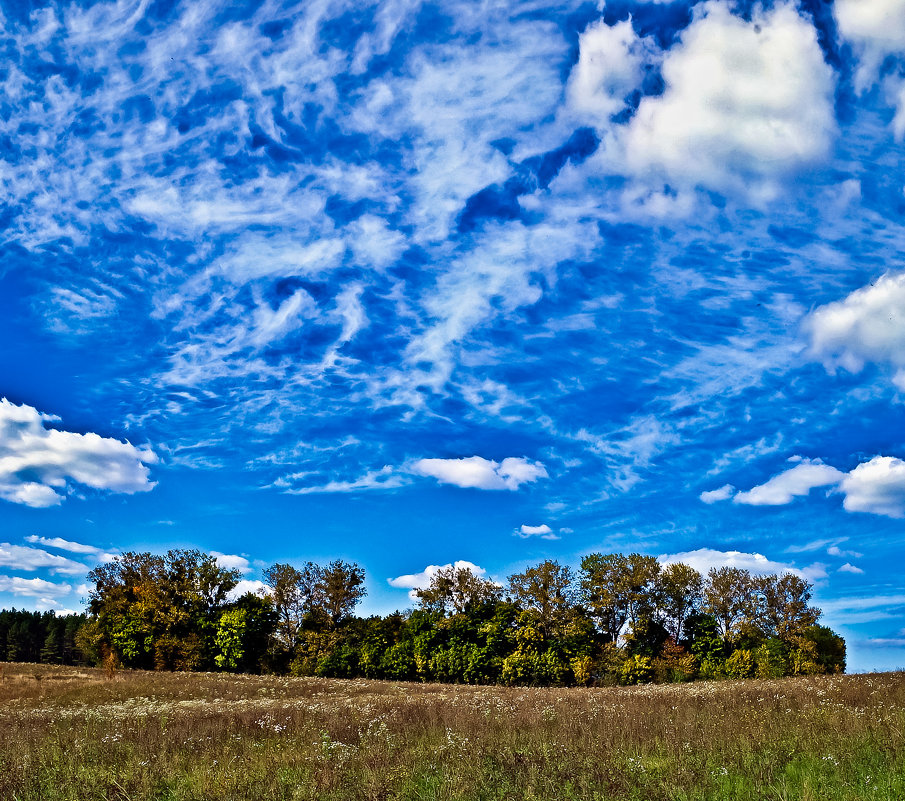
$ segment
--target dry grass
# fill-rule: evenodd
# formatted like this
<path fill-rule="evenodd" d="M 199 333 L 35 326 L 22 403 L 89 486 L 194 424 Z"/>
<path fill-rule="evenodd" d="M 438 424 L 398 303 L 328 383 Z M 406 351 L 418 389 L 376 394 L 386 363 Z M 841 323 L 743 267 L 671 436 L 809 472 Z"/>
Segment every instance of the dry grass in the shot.
<path fill-rule="evenodd" d="M 188 799 L 219 801 L 294 799 L 665 799 L 905 799 L 905 673 L 627 688 L 571 689 L 481 687 L 203 674 L 169 674 L 122 671 L 109 681 L 101 670 L 5 664 L 0 675 L 0 799 L 12 801 Z"/>

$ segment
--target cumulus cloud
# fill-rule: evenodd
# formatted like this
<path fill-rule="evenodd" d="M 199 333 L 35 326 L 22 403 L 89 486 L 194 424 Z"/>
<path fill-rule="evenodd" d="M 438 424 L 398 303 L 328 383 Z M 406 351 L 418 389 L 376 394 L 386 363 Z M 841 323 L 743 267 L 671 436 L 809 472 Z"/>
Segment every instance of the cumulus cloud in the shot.
<path fill-rule="evenodd" d="M 835 0 L 834 11 L 839 30 L 843 37 L 851 41 L 863 55 L 867 54 L 873 67 L 879 70 L 880 62 L 884 56 L 905 49 L 905 0 Z"/>
<path fill-rule="evenodd" d="M 610 26 L 601 21 L 590 25 L 579 37 L 579 60 L 571 72 L 567 88 L 570 105 L 574 110 L 586 114 L 593 120 L 605 120 L 626 108 L 625 98 L 640 85 L 643 76 L 642 67 L 645 61 L 651 57 L 653 46 L 636 35 L 630 19 Z"/>
<path fill-rule="evenodd" d="M 250 593 L 258 595 L 264 595 L 269 593 L 270 589 L 265 583 L 259 580 L 254 580 L 244 579 L 239 581 L 235 588 L 228 594 L 228 600 L 232 601 L 236 600 L 246 593 Z"/>
<path fill-rule="evenodd" d="M 771 560 L 757 552 L 723 551 L 707 548 L 701 548 L 696 550 L 658 556 L 658 561 L 664 565 L 679 563 L 687 564 L 705 576 L 713 568 L 731 567 L 747 570 L 756 575 L 787 573 L 798 575 L 808 580 L 826 577 L 825 565 L 816 563 L 804 568 L 797 568 L 788 564 Z"/>
<path fill-rule="evenodd" d="M 78 575 L 85 574 L 88 568 L 82 563 L 40 549 L 6 543 L 0 543 L 0 566 L 9 567 L 14 569 L 31 571 L 41 569 L 46 569 L 55 574 Z"/>
<path fill-rule="evenodd" d="M 905 83 L 900 76 L 883 70 L 883 63 L 889 56 L 900 55 L 905 51 L 905 0 L 836 0 L 833 7 L 839 32 L 851 46 L 859 63 L 855 72 L 855 89 L 860 92 L 867 90 L 883 75 L 888 101 L 897 108 L 893 121 L 893 130 L 897 139 L 901 139 L 905 133 Z"/>
<path fill-rule="evenodd" d="M 846 510 L 852 512 L 865 512 L 895 518 L 905 518 L 905 461 L 894 457 L 884 456 L 876 456 L 870 461 L 860 464 L 843 478 L 840 488 L 845 495 L 843 505 Z"/>
<path fill-rule="evenodd" d="M 409 597 L 413 600 L 417 599 L 416 590 L 427 588 L 433 578 L 439 571 L 451 568 L 469 570 L 477 577 L 485 577 L 487 570 L 469 561 L 459 560 L 445 565 L 429 565 L 419 573 L 403 575 L 387 579 L 388 583 L 391 587 L 409 590 Z"/>
<path fill-rule="evenodd" d="M 833 302 L 817 308 L 805 321 L 804 330 L 810 341 L 810 354 L 821 361 L 831 370 L 838 366 L 853 373 L 859 372 L 867 362 L 887 365 L 894 370 L 893 383 L 905 392 L 905 273 L 884 275 L 872 284 L 855 291 L 842 300 Z"/>
<path fill-rule="evenodd" d="M 862 512 L 895 518 L 905 518 L 905 461 L 896 457 L 878 455 L 847 473 L 825 464 L 819 459 L 812 460 L 794 456 L 790 461 L 798 461 L 796 465 L 747 491 L 738 493 L 733 497 L 734 502 L 749 505 L 779 506 L 789 504 L 797 497 L 806 496 L 815 487 L 832 487 L 844 495 L 843 508 L 849 512 Z M 837 545 L 845 539 L 815 541 L 803 546 L 788 547 L 788 552 L 801 552 L 828 546 L 827 554 L 835 556 L 861 556 L 857 552 L 840 550 Z M 707 494 L 710 503 L 728 499 L 731 495 L 724 487 L 701 495 L 702 501 Z"/>
<path fill-rule="evenodd" d="M 499 463 L 479 456 L 472 456 L 458 459 L 427 458 L 416 461 L 412 466 L 412 470 L 417 474 L 435 478 L 440 482 L 466 488 L 474 488 L 488 490 L 516 490 L 524 483 L 532 483 L 541 478 L 548 478 L 548 473 L 541 462 L 532 462 L 523 457 L 507 457 Z"/>
<path fill-rule="evenodd" d="M 699 497 L 702 502 L 709 505 L 721 501 L 729 499 L 735 492 L 735 488 L 730 484 L 726 484 L 716 490 L 704 491 L 700 493 Z"/>
<path fill-rule="evenodd" d="M 46 507 L 60 504 L 71 482 L 92 488 L 130 494 L 152 490 L 156 483 L 149 481 L 147 465 L 157 463 L 157 457 L 148 447 L 138 448 L 128 443 L 90 433 L 82 434 L 46 428 L 46 424 L 59 422 L 58 418 L 44 414 L 27 405 L 16 406 L 4 398 L 0 402 L 0 498 L 33 507 Z"/>
<path fill-rule="evenodd" d="M 219 567 L 229 570 L 237 569 L 240 573 L 245 574 L 251 571 L 251 567 L 248 559 L 243 556 L 237 555 L 219 553 L 211 550 L 210 555 L 214 557 Z"/>
<path fill-rule="evenodd" d="M 860 568 L 849 563 L 845 563 L 837 569 L 837 572 L 841 572 L 855 574 L 863 574 L 864 570 Z"/>
<path fill-rule="evenodd" d="M 557 540 L 561 537 L 552 531 L 549 525 L 545 524 L 537 526 L 522 524 L 515 534 L 522 538 L 538 537 L 542 539 L 551 540 Z"/>
<path fill-rule="evenodd" d="M 682 33 L 681 41 L 665 54 L 661 69 L 666 88 L 662 95 L 645 97 L 624 133 L 625 162 L 635 173 L 664 173 L 670 180 L 705 185 L 718 190 L 756 188 L 771 195 L 770 182 L 779 176 L 825 158 L 836 133 L 833 105 L 834 74 L 825 62 L 814 27 L 789 4 L 780 4 L 770 11 L 756 11 L 749 22 L 732 14 L 723 3 L 709 2 L 702 5 L 694 22 Z"/>
<path fill-rule="evenodd" d="M 803 459 L 793 467 L 775 476 L 763 484 L 754 487 L 749 491 L 737 493 L 734 498 L 734 502 L 749 505 L 784 505 L 789 503 L 796 497 L 808 495 L 812 488 L 837 485 L 845 474 L 838 470 L 817 460 Z"/>
<path fill-rule="evenodd" d="M 842 550 L 837 545 L 829 546 L 826 551 L 828 555 L 834 556 L 842 558 L 847 557 L 861 558 L 863 555 L 862 553 L 850 550 Z"/>

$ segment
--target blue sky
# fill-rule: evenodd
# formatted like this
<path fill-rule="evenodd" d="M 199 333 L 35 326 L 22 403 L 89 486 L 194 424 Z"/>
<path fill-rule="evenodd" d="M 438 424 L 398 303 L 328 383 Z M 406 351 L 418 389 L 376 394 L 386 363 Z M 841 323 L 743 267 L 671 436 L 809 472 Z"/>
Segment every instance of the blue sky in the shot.
<path fill-rule="evenodd" d="M 574 566 L 590 551 L 639 551 L 698 567 L 732 564 L 763 572 L 794 569 L 812 581 L 825 622 L 846 635 L 853 670 L 905 667 L 905 425 L 905 158 L 905 1 L 774 2 L 417 2 L 122 1 L 66 4 L 3 2 L 0 114 L 0 395 L 0 606 L 79 610 L 88 568 L 122 550 L 198 547 L 243 570 L 250 587 L 272 561 L 350 559 L 368 570 L 367 613 L 403 608 L 433 566 L 463 561 L 497 579 L 549 557 Z"/>

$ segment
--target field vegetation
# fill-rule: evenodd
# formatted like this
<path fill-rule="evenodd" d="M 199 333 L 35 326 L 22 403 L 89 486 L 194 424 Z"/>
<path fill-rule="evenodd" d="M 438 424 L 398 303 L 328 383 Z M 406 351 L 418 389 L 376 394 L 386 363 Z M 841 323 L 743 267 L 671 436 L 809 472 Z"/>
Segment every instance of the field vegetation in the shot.
<path fill-rule="evenodd" d="M 905 674 L 826 675 L 760 680 L 591 688 L 496 687 L 205 673 L 171 673 L 39 665 L 5 664 L 0 675 L 0 798 L 8 801 L 246 801 L 370 799 L 458 799 L 462 801 L 544 799 L 683 801 L 770 799 L 789 801 L 877 800 L 905 799 Z"/>

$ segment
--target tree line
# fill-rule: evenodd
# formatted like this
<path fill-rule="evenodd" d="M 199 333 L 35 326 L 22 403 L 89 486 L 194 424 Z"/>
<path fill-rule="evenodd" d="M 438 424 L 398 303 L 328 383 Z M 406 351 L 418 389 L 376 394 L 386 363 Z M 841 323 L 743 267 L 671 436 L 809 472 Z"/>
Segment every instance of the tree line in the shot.
<path fill-rule="evenodd" d="M 87 616 L 83 614 L 55 615 L 53 611 L 39 612 L 12 609 L 0 611 L 0 661 L 73 665 L 84 663 L 85 659 L 77 642 L 78 632 L 87 621 Z"/>
<path fill-rule="evenodd" d="M 733 566 L 713 569 L 704 576 L 686 564 L 661 565 L 653 556 L 591 553 L 577 571 L 550 559 L 511 576 L 504 586 L 453 565 L 436 571 L 427 587 L 416 591 L 416 608 L 383 616 L 357 617 L 354 609 L 366 594 L 364 569 L 351 562 L 306 563 L 300 567 L 278 562 L 263 572 L 269 592 L 233 597 L 241 573 L 220 566 L 215 558 L 196 550 L 173 550 L 164 555 L 128 552 L 92 571 L 89 613 L 74 637 L 86 662 L 159 670 L 204 670 L 512 685 L 621 684 L 720 678 L 772 677 L 845 671 L 845 642 L 818 621 L 822 612 L 810 605 L 812 585 L 793 573 L 759 576 Z"/>

